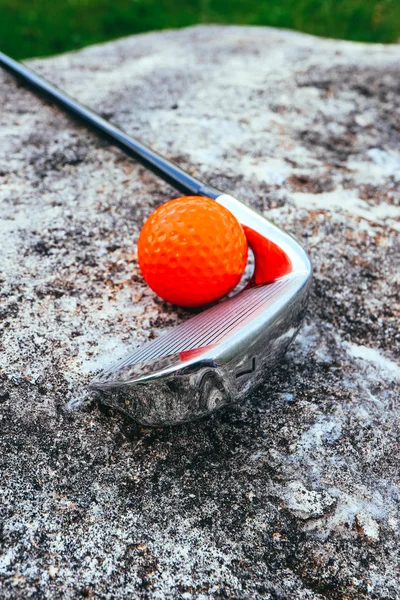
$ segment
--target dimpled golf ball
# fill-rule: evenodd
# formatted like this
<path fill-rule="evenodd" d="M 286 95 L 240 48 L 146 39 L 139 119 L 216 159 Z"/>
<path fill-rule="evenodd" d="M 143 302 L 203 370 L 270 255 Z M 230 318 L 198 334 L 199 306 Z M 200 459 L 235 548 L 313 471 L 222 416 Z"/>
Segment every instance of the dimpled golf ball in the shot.
<path fill-rule="evenodd" d="M 248 249 L 245 235 L 241 225 L 231 212 L 210 198 L 194 196 L 187 196 L 174 199 L 165 203 L 154 211 L 143 225 L 138 242 L 138 260 L 143 277 L 152 290 L 163 299 L 174 304 L 186 307 L 201 306 L 215 301 L 232 290 L 239 282 L 246 266 Z"/>

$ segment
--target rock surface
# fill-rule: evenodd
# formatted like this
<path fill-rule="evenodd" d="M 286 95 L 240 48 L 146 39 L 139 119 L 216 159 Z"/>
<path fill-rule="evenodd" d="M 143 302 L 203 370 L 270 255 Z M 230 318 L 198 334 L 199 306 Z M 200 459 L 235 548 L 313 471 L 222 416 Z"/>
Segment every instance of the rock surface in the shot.
<path fill-rule="evenodd" d="M 0 72 L 1 318 L 0 440 L 1 488 L 0 571 L 3 598 L 172 598 L 333 599 L 399 598 L 399 323 L 398 284 L 400 213 L 400 47 L 354 44 L 264 28 L 202 27 L 142 35 L 31 63 L 45 77 L 208 182 L 238 196 L 298 236 L 310 252 L 316 271 L 308 320 L 286 359 L 257 393 L 245 403 L 197 423 L 168 429 L 142 429 L 100 405 L 86 387 L 93 371 L 188 315 L 157 300 L 140 279 L 134 250 L 140 226 L 153 207 L 177 194 L 156 178 L 14 81 L 12 77 Z"/>

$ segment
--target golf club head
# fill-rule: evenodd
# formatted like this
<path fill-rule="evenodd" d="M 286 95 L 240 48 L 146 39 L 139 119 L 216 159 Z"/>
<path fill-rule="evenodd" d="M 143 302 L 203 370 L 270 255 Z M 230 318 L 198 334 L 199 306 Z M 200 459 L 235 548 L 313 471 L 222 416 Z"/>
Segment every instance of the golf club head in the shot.
<path fill-rule="evenodd" d="M 145 344 L 126 358 L 100 374 L 91 384 L 93 388 L 104 392 L 102 402 L 124 412 L 142 424 L 152 426 L 171 425 L 200 418 L 226 405 L 240 400 L 267 378 L 270 371 L 281 358 L 298 332 L 306 310 L 312 274 L 311 264 L 306 253 L 295 239 L 268 220 L 228 194 L 221 194 L 215 200 L 232 212 L 242 225 L 255 256 L 255 268 L 251 284 L 243 291 L 195 316 L 156 339 Z M 271 260 L 272 253 L 278 260 Z"/>

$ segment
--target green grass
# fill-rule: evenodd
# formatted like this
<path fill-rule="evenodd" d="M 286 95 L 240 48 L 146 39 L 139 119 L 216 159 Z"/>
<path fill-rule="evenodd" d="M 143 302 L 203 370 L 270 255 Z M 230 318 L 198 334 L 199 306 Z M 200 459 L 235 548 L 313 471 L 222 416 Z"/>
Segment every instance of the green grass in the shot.
<path fill-rule="evenodd" d="M 400 0 L 185 0 L 0 0 L 0 30 L 1 50 L 17 58 L 49 55 L 134 33 L 158 29 L 181 27 L 198 23 L 228 23 L 272 26 L 289 28 L 323 36 L 369 42 L 397 42 L 400 37 Z"/>

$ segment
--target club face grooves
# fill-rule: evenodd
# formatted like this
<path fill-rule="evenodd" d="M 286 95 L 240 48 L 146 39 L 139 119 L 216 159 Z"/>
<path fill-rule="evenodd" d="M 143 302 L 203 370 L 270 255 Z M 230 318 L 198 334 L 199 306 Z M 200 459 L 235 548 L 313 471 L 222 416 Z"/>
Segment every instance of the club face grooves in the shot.
<path fill-rule="evenodd" d="M 158 426 L 180 423 L 202 417 L 223 406 L 242 399 L 263 381 L 272 368 L 281 358 L 300 327 L 307 304 L 309 282 L 297 277 L 287 279 L 264 303 L 258 302 L 252 314 L 250 310 L 232 331 L 221 333 L 220 341 L 208 347 L 201 348 L 202 352 L 192 359 L 182 360 L 178 352 L 143 362 L 133 362 L 141 355 L 137 354 L 107 372 L 93 383 L 96 388 L 103 391 L 103 402 L 124 411 L 145 425 Z"/>
<path fill-rule="evenodd" d="M 285 283 L 281 281 L 270 285 L 244 291 L 238 296 L 234 297 L 199 314 L 179 326 L 174 327 L 171 331 L 144 345 L 113 368 L 117 372 L 121 367 L 125 367 L 135 363 L 145 363 L 162 357 L 180 353 L 198 348 L 202 348 L 221 342 L 236 327 L 242 327 L 247 316 L 258 309 L 273 293 L 278 291 Z"/>

